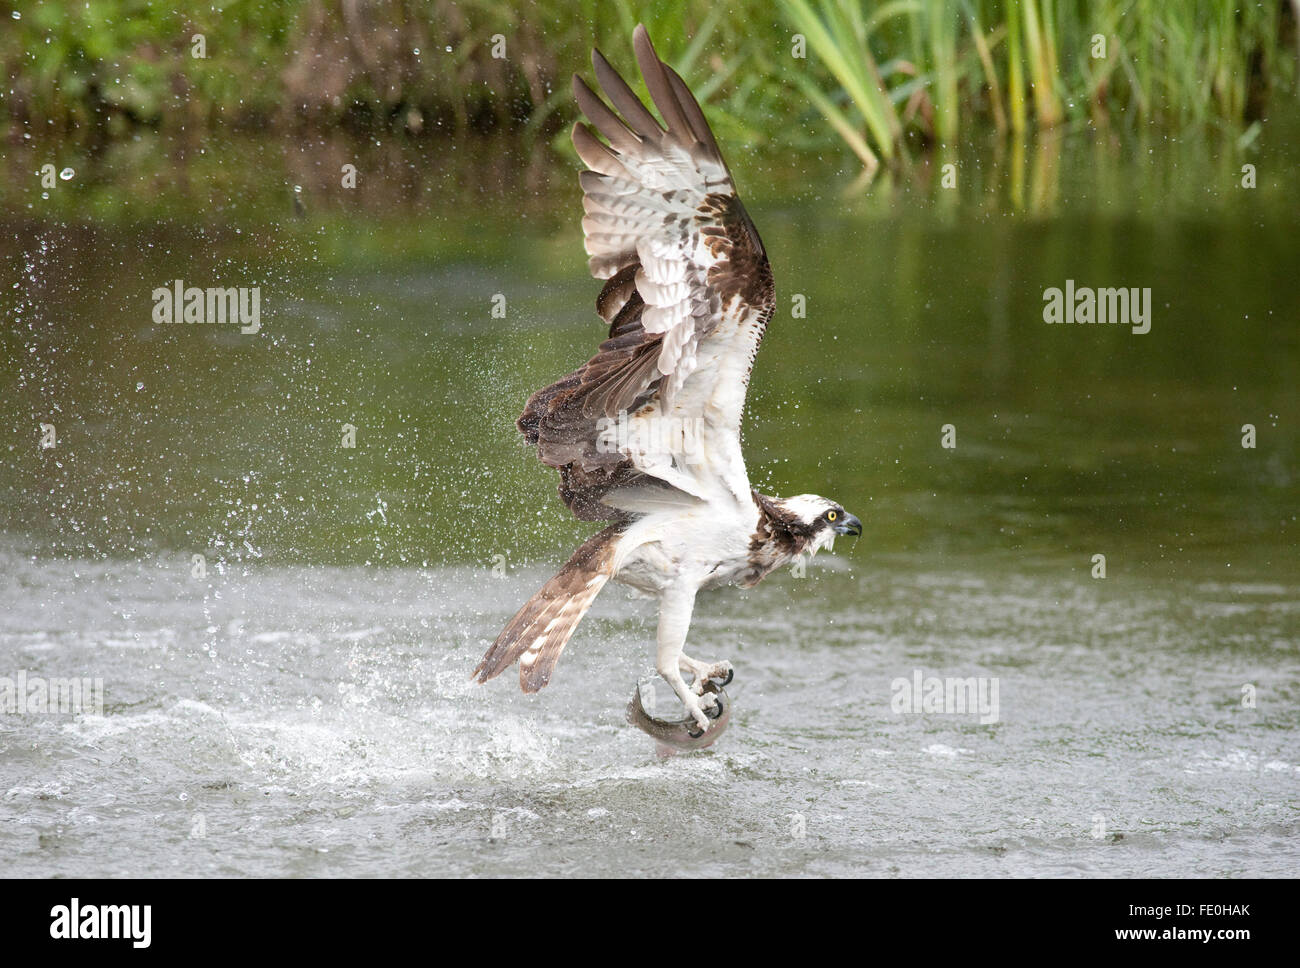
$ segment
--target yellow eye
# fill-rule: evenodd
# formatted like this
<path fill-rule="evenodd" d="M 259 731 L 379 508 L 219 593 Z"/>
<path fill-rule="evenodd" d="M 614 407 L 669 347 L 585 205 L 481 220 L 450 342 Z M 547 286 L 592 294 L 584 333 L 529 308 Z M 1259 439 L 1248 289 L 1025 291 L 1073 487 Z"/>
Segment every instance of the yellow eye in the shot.
<path fill-rule="evenodd" d="M 838 515 L 836 511 L 832 510 L 827 512 L 827 520 L 832 522 L 836 520 Z"/>

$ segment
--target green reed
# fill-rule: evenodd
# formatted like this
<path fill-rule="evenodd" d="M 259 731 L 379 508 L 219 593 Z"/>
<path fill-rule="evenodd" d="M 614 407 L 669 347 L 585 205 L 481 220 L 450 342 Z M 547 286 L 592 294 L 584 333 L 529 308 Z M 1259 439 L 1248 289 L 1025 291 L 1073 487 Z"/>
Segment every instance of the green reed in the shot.
<path fill-rule="evenodd" d="M 159 5 L 136 0 L 46 0 L 40 4 L 0 2 L 0 136 L 65 131 L 92 141 L 121 137 L 140 126 L 201 131 L 234 125 L 316 130 L 339 126 L 427 135 L 497 130 L 529 147 L 539 141 L 562 145 L 574 112 L 567 79 L 574 72 L 589 73 L 589 48 L 596 42 L 625 72 L 632 69 L 629 35 L 636 22 L 645 21 L 662 54 L 689 80 L 727 141 L 817 150 L 838 144 L 853 152 L 867 169 L 904 165 L 929 143 L 948 144 L 983 125 L 1011 131 L 1083 122 L 1124 127 L 1211 125 L 1240 133 L 1271 112 L 1295 111 L 1297 27 L 1293 0 L 778 0 L 672 0 L 651 4 L 622 0 L 376 0 L 359 6 L 336 0 L 290 0 L 276 5 L 233 0 L 216 13 L 210 5 Z M 193 57 L 192 36 L 206 36 L 207 57 Z M 505 40 L 505 57 L 493 57 L 493 37 Z"/>

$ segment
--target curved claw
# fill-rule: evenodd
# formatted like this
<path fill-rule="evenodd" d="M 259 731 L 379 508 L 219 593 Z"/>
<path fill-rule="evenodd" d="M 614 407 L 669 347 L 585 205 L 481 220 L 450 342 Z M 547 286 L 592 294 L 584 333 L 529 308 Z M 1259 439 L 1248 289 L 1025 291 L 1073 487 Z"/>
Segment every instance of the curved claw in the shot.
<path fill-rule="evenodd" d="M 729 685 L 730 685 L 734 678 L 734 668 L 732 669 L 728 669 L 726 677 L 721 683 L 721 687 L 724 688 Z"/>
<path fill-rule="evenodd" d="M 687 730 L 687 735 L 693 739 L 697 739 L 703 736 L 705 731 L 703 730 L 693 731 L 695 730 Z"/>
<path fill-rule="evenodd" d="M 708 718 L 716 720 L 723 714 L 723 700 L 719 695 L 714 704 L 708 707 L 704 710 L 705 714 Z"/>

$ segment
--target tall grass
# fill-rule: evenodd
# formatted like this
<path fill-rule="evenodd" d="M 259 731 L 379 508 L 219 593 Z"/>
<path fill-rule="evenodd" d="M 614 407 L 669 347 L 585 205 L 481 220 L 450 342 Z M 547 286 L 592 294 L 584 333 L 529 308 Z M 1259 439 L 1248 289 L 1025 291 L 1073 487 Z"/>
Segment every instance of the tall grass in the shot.
<path fill-rule="evenodd" d="M 984 120 L 1019 132 L 1032 124 L 1047 127 L 1088 119 L 1103 124 L 1117 118 L 1132 126 L 1210 123 L 1245 129 L 1281 97 L 1295 111 L 1296 9 L 1291 0 L 1187 0 L 1177 3 L 1135 0 L 899 0 L 877 4 L 859 0 L 779 0 L 791 28 L 805 35 L 818 60 L 796 83 L 810 98 L 870 170 L 877 160 L 906 160 L 912 141 L 952 143 L 961 127 Z"/>
<path fill-rule="evenodd" d="M 904 165 L 929 143 L 951 144 L 980 125 L 1012 130 L 1081 122 L 1137 127 L 1206 124 L 1241 130 L 1274 109 L 1296 109 L 1296 0 L 777 0 L 665 0 L 653 4 L 624 0 L 287 0 L 279 4 L 231 0 L 217 12 L 209 5 L 161 5 L 138 0 L 44 0 L 40 4 L 0 2 L 0 136 L 67 131 L 115 138 L 139 125 L 205 130 L 233 124 L 327 127 L 341 124 L 428 134 L 499 128 L 527 144 L 556 139 L 573 113 L 567 76 L 589 70 L 589 48 L 596 42 L 617 63 L 630 68 L 629 34 L 644 19 L 661 52 L 689 80 L 725 139 L 820 150 L 838 142 L 852 151 L 867 170 Z M 208 58 L 191 57 L 190 37 L 206 34 Z M 491 38 L 505 37 L 506 57 L 491 56 Z M 1105 37 L 1105 57 L 1093 57 L 1094 36 Z M 798 35 L 806 42 L 806 58 L 794 56 Z"/>

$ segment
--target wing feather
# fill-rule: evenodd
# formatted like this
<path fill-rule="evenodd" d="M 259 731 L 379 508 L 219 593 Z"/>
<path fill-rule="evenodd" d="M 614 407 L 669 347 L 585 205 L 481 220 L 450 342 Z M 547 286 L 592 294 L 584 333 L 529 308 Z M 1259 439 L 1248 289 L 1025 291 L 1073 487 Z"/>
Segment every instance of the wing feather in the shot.
<path fill-rule="evenodd" d="M 599 592 L 616 570 L 615 561 L 621 529 L 612 525 L 595 535 L 578 548 L 568 562 L 517 612 L 487 651 L 471 677 L 482 683 L 487 682 L 518 661 L 521 688 L 525 692 L 537 692 L 549 682 L 563 649 Z"/>
<path fill-rule="evenodd" d="M 643 138 L 660 138 L 664 133 L 663 129 L 623 79 L 612 67 L 600 51 L 593 49 L 592 54 L 593 67 L 600 87 L 616 108 L 627 120 L 629 126 Z"/>
<path fill-rule="evenodd" d="M 752 361 L 775 305 L 771 270 L 758 233 L 740 201 L 704 112 L 679 75 L 660 60 L 643 26 L 636 27 L 633 50 L 661 124 L 598 50 L 593 52 L 593 69 L 608 104 L 575 75 L 573 97 L 591 125 L 576 123 L 572 142 L 587 169 L 579 177 L 584 196 L 583 232 L 591 274 L 608 281 L 597 302 L 598 313 L 611 325 L 610 336 L 585 366 L 534 395 L 518 424 L 543 461 L 561 471 L 561 495 L 579 517 L 618 517 L 617 502 L 601 500 L 615 489 L 641 487 L 652 477 L 696 498 L 723 490 L 746 502 L 752 501 L 738 438 Z M 640 421 L 666 415 L 701 420 L 707 431 L 697 436 L 713 456 L 699 463 L 676 450 L 652 454 L 629 445 L 609 454 L 597 447 L 600 421 L 624 413 Z"/>
<path fill-rule="evenodd" d="M 609 278 L 635 261 L 643 266 L 636 283 L 646 305 L 643 322 L 646 333 L 665 333 L 658 372 L 671 378 L 662 391 L 671 399 L 694 370 L 687 354 L 721 327 L 725 308 L 735 317 L 770 316 L 774 303 L 770 268 L 757 233 L 736 196 L 729 171 L 702 110 L 682 78 L 658 58 L 647 32 L 639 26 L 632 37 L 636 58 L 650 95 L 665 122 L 662 127 L 598 50 L 592 60 L 601 88 L 621 117 L 575 75 L 574 96 L 596 131 L 580 123 L 574 127 L 574 144 L 590 170 L 579 176 L 585 194 L 583 228 L 592 271 L 599 278 Z M 758 346 L 751 329 L 735 341 L 734 351 L 748 362 Z M 597 132 L 610 142 L 603 153 L 594 148 Z"/>
<path fill-rule="evenodd" d="M 667 132 L 679 139 L 691 130 L 670 82 L 663 63 L 658 56 L 644 27 L 639 25 L 633 35 L 633 47 L 639 67 L 652 99 L 667 124 Z"/>

